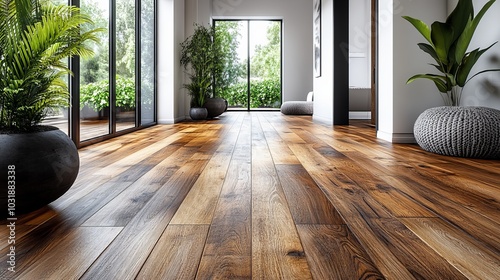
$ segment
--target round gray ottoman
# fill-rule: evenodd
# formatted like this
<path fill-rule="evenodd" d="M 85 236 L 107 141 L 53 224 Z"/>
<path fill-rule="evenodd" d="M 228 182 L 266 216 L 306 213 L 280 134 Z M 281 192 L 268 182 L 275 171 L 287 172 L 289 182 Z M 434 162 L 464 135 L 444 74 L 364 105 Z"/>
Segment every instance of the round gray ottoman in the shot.
<path fill-rule="evenodd" d="M 287 101 L 282 104 L 281 108 L 281 112 L 286 115 L 312 115 L 313 113 L 313 102 L 311 101 Z"/>
<path fill-rule="evenodd" d="M 460 107 L 444 106 L 442 107 L 430 108 L 423 112 L 417 119 L 414 126 L 414 133 L 416 141 L 424 150 L 439 154 L 452 156 L 476 158 L 487 158 L 500 159 L 500 111 L 495 109 L 483 107 Z"/>

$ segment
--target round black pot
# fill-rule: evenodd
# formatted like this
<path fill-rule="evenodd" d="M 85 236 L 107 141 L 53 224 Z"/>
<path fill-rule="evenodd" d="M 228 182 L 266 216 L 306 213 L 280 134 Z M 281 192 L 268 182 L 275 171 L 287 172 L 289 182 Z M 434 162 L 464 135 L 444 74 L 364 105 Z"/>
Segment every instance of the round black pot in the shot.
<path fill-rule="evenodd" d="M 6 211 L 12 207 L 15 215 L 26 213 L 47 205 L 61 196 L 72 186 L 78 174 L 79 168 L 79 156 L 75 145 L 66 134 L 54 127 L 46 127 L 47 131 L 24 133 L 0 134 L 0 174 L 4 174 L 0 180 L 2 187 L 0 198 L 0 217 L 13 216 Z M 9 200 L 9 189 L 11 197 L 15 200 Z"/>
<path fill-rule="evenodd" d="M 214 97 L 216 98 L 207 98 L 204 105 L 202 106 L 207 109 L 208 113 L 207 117 L 209 118 L 213 118 L 217 117 L 223 113 L 227 110 L 227 102 L 225 99 L 218 97 Z"/>
<path fill-rule="evenodd" d="M 208 112 L 206 108 L 196 107 L 192 107 L 190 110 L 190 116 L 192 120 L 204 120 L 207 118 L 208 114 Z"/>

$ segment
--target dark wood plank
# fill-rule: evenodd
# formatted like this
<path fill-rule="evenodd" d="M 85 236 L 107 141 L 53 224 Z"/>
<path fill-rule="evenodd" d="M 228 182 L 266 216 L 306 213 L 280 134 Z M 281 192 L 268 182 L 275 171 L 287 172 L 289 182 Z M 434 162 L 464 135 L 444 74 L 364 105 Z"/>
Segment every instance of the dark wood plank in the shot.
<path fill-rule="evenodd" d="M 304 246 L 306 256 L 311 269 L 312 274 L 315 279 L 385 279 L 375 266 L 368 255 L 364 250 L 355 237 L 353 236 L 345 225 L 298 225 L 297 227 Z"/>
<path fill-rule="evenodd" d="M 300 165 L 276 165 L 276 170 L 287 199 L 290 210 L 295 224 L 320 224 L 337 225 L 344 224 L 343 220 L 329 200 L 325 196 L 304 168 Z"/>

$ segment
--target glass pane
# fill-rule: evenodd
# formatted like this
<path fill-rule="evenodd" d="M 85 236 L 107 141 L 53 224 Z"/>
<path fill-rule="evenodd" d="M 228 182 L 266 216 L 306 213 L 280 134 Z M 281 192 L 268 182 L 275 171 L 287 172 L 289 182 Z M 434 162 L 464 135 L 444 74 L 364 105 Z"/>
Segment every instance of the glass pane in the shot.
<path fill-rule="evenodd" d="M 118 131 L 130 128 L 135 127 L 136 105 L 135 74 L 135 52 L 136 48 L 135 31 L 135 0 L 117 0 L 116 3 L 116 76 L 116 130 Z"/>
<path fill-rule="evenodd" d="M 281 107 L 281 21 L 250 21 L 250 37 L 249 41 L 250 55 L 250 108 L 255 109 L 272 109 Z"/>
<path fill-rule="evenodd" d="M 227 100 L 229 109 L 236 110 L 247 110 L 248 106 L 248 86 L 247 82 L 248 74 L 247 68 L 248 56 L 248 21 L 215 21 L 216 34 L 215 39 L 219 41 L 221 48 L 220 62 L 224 64 L 226 70 L 224 75 L 220 75 L 216 77 L 215 88 L 215 94 Z"/>
<path fill-rule="evenodd" d="M 154 0 L 143 0 L 141 3 L 141 80 L 141 125 L 153 123 L 154 121 L 154 110 L 155 106 L 154 101 L 154 87 L 155 71 L 154 67 L 155 63 L 154 50 L 154 37 L 155 33 L 154 26 Z"/>
<path fill-rule="evenodd" d="M 81 141 L 109 134 L 109 115 L 110 117 L 109 94 L 109 36 L 108 32 L 102 32 L 98 34 L 101 44 L 92 44 L 95 54 L 93 57 L 80 60 L 80 137 Z M 101 0 L 81 0 L 81 8 L 84 13 L 89 14 L 95 23 L 94 28 L 101 27 L 108 29 L 109 19 L 109 2 Z"/>

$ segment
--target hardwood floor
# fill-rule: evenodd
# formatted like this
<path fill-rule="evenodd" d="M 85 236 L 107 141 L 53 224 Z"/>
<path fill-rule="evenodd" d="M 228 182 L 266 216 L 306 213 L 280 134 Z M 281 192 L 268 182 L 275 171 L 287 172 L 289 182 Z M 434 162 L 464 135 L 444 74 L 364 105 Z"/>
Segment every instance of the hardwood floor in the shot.
<path fill-rule="evenodd" d="M 454 158 L 427 153 L 415 145 L 393 144 L 376 139 L 374 128 L 357 120 L 352 125 L 331 127 L 316 123 L 306 116 L 285 116 L 275 112 L 227 112 L 220 119 L 201 122 L 186 122 L 174 125 L 159 125 L 81 149 L 81 169 L 75 185 L 62 197 L 47 207 L 19 217 L 16 223 L 16 273 L 7 270 L 9 231 L 4 220 L 0 229 L 0 279 L 329 279 L 498 279 L 500 272 L 500 161 Z"/>

